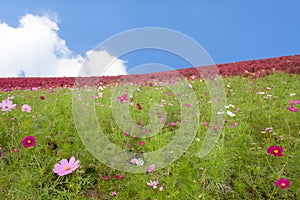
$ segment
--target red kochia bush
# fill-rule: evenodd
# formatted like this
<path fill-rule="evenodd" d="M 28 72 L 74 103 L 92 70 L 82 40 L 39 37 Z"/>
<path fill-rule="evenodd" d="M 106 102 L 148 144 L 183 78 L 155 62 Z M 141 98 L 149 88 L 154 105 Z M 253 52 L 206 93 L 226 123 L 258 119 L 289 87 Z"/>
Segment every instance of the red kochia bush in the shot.
<path fill-rule="evenodd" d="M 271 74 L 273 71 L 284 72 L 292 74 L 300 74 L 300 53 L 299 55 L 287 56 L 257 60 L 253 60 L 231 63 L 217 64 L 218 71 L 212 70 L 208 66 L 204 67 L 200 67 L 175 70 L 166 72 L 161 72 L 149 74 L 118 76 L 108 76 L 85 78 L 68 77 L 38 78 L 0 78 L 0 90 L 5 91 L 9 91 L 12 89 L 21 89 L 42 88 L 46 89 L 54 87 L 74 87 L 75 82 L 81 86 L 89 85 L 96 86 L 102 86 L 120 84 L 128 82 L 144 85 L 148 85 L 152 82 L 169 81 L 176 80 L 179 76 L 183 76 L 189 79 L 201 78 L 212 78 L 217 73 L 218 73 L 225 77 L 237 75 L 251 77 L 255 78 L 265 76 Z"/>

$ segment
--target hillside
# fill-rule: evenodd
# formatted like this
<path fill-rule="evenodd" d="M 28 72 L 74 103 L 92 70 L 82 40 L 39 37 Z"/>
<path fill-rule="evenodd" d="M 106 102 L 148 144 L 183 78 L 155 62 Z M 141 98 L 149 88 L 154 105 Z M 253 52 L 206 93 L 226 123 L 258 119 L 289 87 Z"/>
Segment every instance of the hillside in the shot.
<path fill-rule="evenodd" d="M 220 74 L 224 77 L 232 76 L 236 75 L 256 78 L 268 75 L 275 71 L 279 72 L 283 72 L 291 74 L 300 74 L 300 54 L 296 55 L 270 58 L 237 62 L 220 64 L 216 65 L 218 69 Z M 43 77 L 39 78 L 0 78 L 0 89 L 7 91 L 14 89 L 25 89 L 37 87 L 45 88 L 58 87 L 70 87 L 74 85 L 76 77 Z M 107 85 L 114 84 L 120 80 L 121 78 L 125 78 L 129 80 L 133 80 L 139 83 L 144 83 L 154 78 L 157 79 L 168 79 L 170 80 L 175 77 L 178 77 L 178 72 L 189 79 L 195 79 L 200 77 L 199 71 L 196 69 L 204 69 L 208 67 L 200 67 L 198 68 L 191 68 L 181 69 L 174 71 L 162 72 L 158 73 L 137 75 L 115 76 L 111 76 L 95 77 L 101 85 Z"/>

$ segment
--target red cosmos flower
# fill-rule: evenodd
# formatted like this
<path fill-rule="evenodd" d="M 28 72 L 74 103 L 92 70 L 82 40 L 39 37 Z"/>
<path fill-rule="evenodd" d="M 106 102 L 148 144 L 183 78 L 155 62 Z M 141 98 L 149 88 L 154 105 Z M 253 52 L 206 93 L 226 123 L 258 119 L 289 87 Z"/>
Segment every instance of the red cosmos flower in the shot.
<path fill-rule="evenodd" d="M 125 178 L 124 175 L 120 174 L 116 174 L 118 175 L 115 175 L 115 179 L 124 179 Z"/>
<path fill-rule="evenodd" d="M 281 156 L 285 155 L 283 153 L 284 148 L 283 148 L 279 146 L 270 146 L 267 151 L 267 153 L 272 154 L 276 157 L 277 156 L 283 157 Z"/>
<path fill-rule="evenodd" d="M 22 141 L 22 145 L 26 148 L 31 147 L 35 145 L 35 137 L 31 136 L 26 136 Z"/>
<path fill-rule="evenodd" d="M 40 100 L 44 100 L 46 98 L 44 96 L 40 96 Z"/>
<path fill-rule="evenodd" d="M 139 110 L 143 109 L 142 108 L 140 104 L 138 102 L 136 105 Z"/>
<path fill-rule="evenodd" d="M 281 178 L 275 182 L 275 185 L 282 188 L 283 189 L 288 188 L 290 185 L 290 181 L 286 179 L 282 178 Z"/>

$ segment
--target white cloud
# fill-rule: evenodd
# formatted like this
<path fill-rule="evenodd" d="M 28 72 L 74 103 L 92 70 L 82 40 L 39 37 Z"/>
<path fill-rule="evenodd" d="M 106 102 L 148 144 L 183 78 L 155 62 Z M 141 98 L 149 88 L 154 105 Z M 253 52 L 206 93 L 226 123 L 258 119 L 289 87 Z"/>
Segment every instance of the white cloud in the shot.
<path fill-rule="evenodd" d="M 105 75 L 103 76 L 114 75 L 123 75 L 127 74 L 126 72 L 125 61 L 116 58 L 116 57 L 112 56 L 106 51 L 98 51 L 92 50 L 94 51 L 90 51 L 86 52 L 87 58 L 83 66 L 84 66 L 82 70 L 80 72 L 80 76 L 100 76 Z"/>
<path fill-rule="evenodd" d="M 65 41 L 58 34 L 59 28 L 56 20 L 48 16 L 35 16 L 28 13 L 19 20 L 20 23 L 18 27 L 14 28 L 5 23 L 0 23 L 0 77 L 15 77 L 23 71 L 24 71 L 27 77 L 46 76 L 50 77 L 57 76 L 77 76 L 82 63 L 84 62 L 84 58 L 80 55 L 73 55 L 71 50 L 67 46 Z M 113 67 L 104 75 L 113 75 L 126 74 L 126 66 L 124 65 L 124 61 L 113 57 L 105 51 L 102 51 L 101 55 L 110 58 L 117 60 L 113 63 Z M 88 51 L 86 56 L 94 55 L 93 51 Z M 98 64 L 97 62 L 93 64 Z"/>

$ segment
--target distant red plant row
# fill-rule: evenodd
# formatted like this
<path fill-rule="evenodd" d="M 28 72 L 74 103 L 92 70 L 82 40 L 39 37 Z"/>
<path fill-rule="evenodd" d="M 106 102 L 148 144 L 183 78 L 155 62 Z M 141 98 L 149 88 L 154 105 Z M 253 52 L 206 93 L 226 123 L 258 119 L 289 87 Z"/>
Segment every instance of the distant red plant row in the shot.
<path fill-rule="evenodd" d="M 169 81 L 177 79 L 179 74 L 189 79 L 196 79 L 204 76 L 205 77 L 213 75 L 217 73 L 221 74 L 223 77 L 227 77 L 236 75 L 256 78 L 268 75 L 275 71 L 284 73 L 295 74 L 300 74 L 300 53 L 299 55 L 278 57 L 258 60 L 253 60 L 222 64 L 216 64 L 218 71 L 214 70 L 208 66 L 192 68 L 182 69 L 172 71 L 138 75 L 114 76 L 109 76 L 86 78 L 67 77 L 37 78 L 0 78 L 0 90 L 9 91 L 12 89 L 23 89 L 42 88 L 65 87 L 74 87 L 75 82 L 80 85 L 95 85 L 96 82 L 99 85 L 113 85 L 124 81 L 145 84 L 151 84 L 154 80 L 158 81 L 169 80 Z"/>

